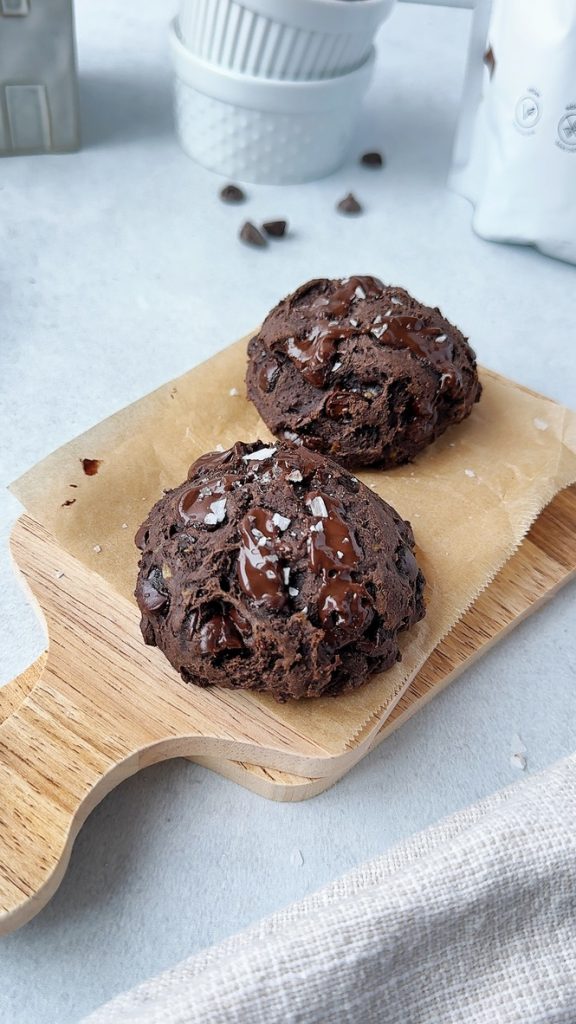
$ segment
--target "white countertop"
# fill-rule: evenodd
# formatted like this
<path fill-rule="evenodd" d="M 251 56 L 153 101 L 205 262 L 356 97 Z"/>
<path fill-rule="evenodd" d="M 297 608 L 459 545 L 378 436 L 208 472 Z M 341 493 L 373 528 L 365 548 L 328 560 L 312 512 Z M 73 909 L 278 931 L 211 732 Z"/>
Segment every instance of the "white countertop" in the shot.
<path fill-rule="evenodd" d="M 174 139 L 165 28 L 170 12 L 161 0 L 128 5 L 115 0 L 77 0 L 84 148 L 78 155 L 0 160 L 0 312 L 1 478 L 7 483 L 59 444 L 248 331 L 280 297 L 311 276 L 373 273 L 442 308 L 469 335 L 483 363 L 567 404 L 575 404 L 574 309 L 576 270 L 527 250 L 484 243 L 470 232 L 470 206 L 445 189 L 470 23 L 469 11 L 401 5 L 381 32 L 377 73 L 359 129 L 358 151 L 377 146 L 386 151 L 387 168 L 379 174 L 350 164 L 331 178 L 299 188 L 249 187 L 250 202 L 240 209 L 225 207 L 215 198 L 221 182 L 183 156 Z M 406 835 L 515 779 L 509 744 L 517 732 L 527 746 L 528 772 L 576 749 L 574 590 L 572 585 L 517 630 L 330 791 L 305 804 L 275 805 L 183 760 L 157 766 L 127 781 L 93 813 L 77 841 L 65 881 L 47 908 L 22 930 L 0 941 L 0 1019 L 10 1024 L 68 1024 L 111 995 L 310 891 Z M 7 552 L 8 533 L 20 507 L 3 489 L 0 495 L 0 616 L 2 623 L 1 683 L 25 668 L 43 649 L 42 632 L 13 575 Z M 237 226 L 246 217 L 288 216 L 293 236 L 257 252 L 236 241 Z M 365 216 L 347 220 L 334 213 L 334 202 L 352 187 L 366 207 Z"/>

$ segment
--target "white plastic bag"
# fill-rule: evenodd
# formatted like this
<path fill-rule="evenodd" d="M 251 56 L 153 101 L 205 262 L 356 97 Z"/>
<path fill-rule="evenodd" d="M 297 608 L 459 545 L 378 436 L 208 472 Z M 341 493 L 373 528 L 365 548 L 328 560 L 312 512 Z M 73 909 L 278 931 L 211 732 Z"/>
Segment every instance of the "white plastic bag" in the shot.
<path fill-rule="evenodd" d="M 473 229 L 486 239 L 533 245 L 548 255 L 576 263 L 576 0 L 479 0 L 475 15 L 461 115 L 456 142 L 450 186 L 474 203 Z"/>

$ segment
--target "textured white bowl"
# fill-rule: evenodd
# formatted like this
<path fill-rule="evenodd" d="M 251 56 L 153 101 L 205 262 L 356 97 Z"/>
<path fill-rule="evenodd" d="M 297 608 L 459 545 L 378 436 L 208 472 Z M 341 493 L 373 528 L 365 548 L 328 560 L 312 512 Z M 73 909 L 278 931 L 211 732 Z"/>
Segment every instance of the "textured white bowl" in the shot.
<path fill-rule="evenodd" d="M 370 81 L 374 60 L 374 50 L 361 67 L 345 75 L 313 82 L 286 82 L 254 78 L 215 67 L 194 56 L 183 46 L 175 22 L 171 29 L 170 40 L 175 77 L 175 106 L 178 135 L 183 149 L 198 162 L 210 169 L 229 177 L 250 182 L 277 184 L 295 183 L 324 176 L 337 168 L 345 158 L 353 132 L 360 103 Z"/>
<path fill-rule="evenodd" d="M 221 67 L 258 77 L 286 80 L 312 80 L 341 75 L 361 65 L 368 57 L 376 30 L 391 10 L 395 0 L 180 0 L 179 22 L 181 38 L 187 48 L 198 57 Z"/>

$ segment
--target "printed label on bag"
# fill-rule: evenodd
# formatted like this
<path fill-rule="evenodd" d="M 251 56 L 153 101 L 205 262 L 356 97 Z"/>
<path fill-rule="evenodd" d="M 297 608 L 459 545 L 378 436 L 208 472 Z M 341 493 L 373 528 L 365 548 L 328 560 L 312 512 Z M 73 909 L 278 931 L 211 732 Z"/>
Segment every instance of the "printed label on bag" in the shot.
<path fill-rule="evenodd" d="M 541 102 L 539 98 L 539 94 L 535 90 L 526 93 L 517 101 L 515 109 L 515 125 L 522 133 L 531 133 L 541 118 Z"/>
<path fill-rule="evenodd" d="M 564 115 L 560 119 L 557 126 L 558 138 L 555 144 L 560 148 L 566 151 L 576 152 L 576 105 L 572 105 Z"/>

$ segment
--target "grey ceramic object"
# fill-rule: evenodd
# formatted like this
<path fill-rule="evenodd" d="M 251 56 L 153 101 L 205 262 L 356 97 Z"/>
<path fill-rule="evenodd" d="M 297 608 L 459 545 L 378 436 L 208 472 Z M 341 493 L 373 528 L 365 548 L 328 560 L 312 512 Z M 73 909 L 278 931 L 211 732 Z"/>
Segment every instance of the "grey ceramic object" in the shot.
<path fill-rule="evenodd" d="M 79 148 L 79 120 L 76 57 L 72 0 L 0 0 L 0 154 L 66 152 Z"/>

